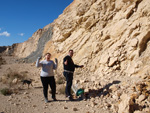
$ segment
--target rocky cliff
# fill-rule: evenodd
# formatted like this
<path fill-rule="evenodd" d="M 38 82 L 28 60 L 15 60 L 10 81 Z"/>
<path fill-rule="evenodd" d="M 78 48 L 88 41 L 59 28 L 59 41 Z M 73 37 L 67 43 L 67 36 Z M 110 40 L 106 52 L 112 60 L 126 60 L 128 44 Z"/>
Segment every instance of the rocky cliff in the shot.
<path fill-rule="evenodd" d="M 109 84 L 112 80 L 112 85 L 116 79 L 122 82 L 120 84 L 122 88 L 122 92 L 116 85 L 118 91 L 116 91 L 112 88 L 115 94 L 112 95 L 112 98 L 121 93 L 122 95 L 117 97 L 120 101 L 118 107 L 118 113 L 127 112 L 132 112 L 140 110 L 144 110 L 144 106 L 149 106 L 150 104 L 147 100 L 150 93 L 147 89 L 150 88 L 149 80 L 148 76 L 149 76 L 149 59 L 150 50 L 149 52 L 150 41 L 150 0 L 74 0 L 72 4 L 64 10 L 63 14 L 60 15 L 54 22 L 53 34 L 52 39 L 55 51 L 62 54 L 59 57 L 60 63 L 62 63 L 62 59 L 67 53 L 69 49 L 73 49 L 75 51 L 74 60 L 77 64 L 84 64 L 85 66 L 83 71 L 77 69 L 75 80 L 80 84 L 86 89 L 90 92 L 89 89 L 93 89 L 97 90 L 101 87 L 109 86 Z M 46 48 L 50 48 L 47 45 Z M 143 89 L 145 86 L 146 90 Z M 138 79 L 135 77 L 139 77 Z M 124 81 L 121 80 L 124 79 Z"/>
<path fill-rule="evenodd" d="M 24 58 L 28 59 L 29 62 L 34 62 L 35 60 L 38 56 L 41 56 L 44 49 L 45 44 L 51 39 L 53 26 L 54 25 L 50 24 L 46 26 L 42 29 L 39 29 L 26 41 L 22 43 L 13 44 L 12 46 L 6 48 L 8 49 L 4 52 L 7 54 L 13 55 L 18 57 L 20 58 Z M 35 58 L 33 57 L 37 57 Z"/>
<path fill-rule="evenodd" d="M 69 49 L 73 49 L 76 53 L 74 59 L 79 63 L 86 64 L 92 72 L 96 73 L 108 71 L 119 70 L 124 73 L 130 75 L 137 73 L 145 67 L 142 66 L 145 66 L 144 62 L 148 62 L 149 58 L 145 55 L 149 55 L 148 47 L 149 45 L 150 33 L 149 29 L 150 25 L 149 17 L 150 13 L 150 9 L 149 0 L 109 0 L 105 1 L 99 0 L 75 0 L 71 5 L 64 10 L 63 14 L 58 17 L 55 21 L 54 31 L 52 39 L 54 43 L 57 52 L 66 53 Z"/>
<path fill-rule="evenodd" d="M 115 99 L 120 101 L 114 106 L 118 106 L 118 109 L 113 108 L 120 113 L 124 111 L 131 112 L 138 110 L 144 110 L 143 106 L 148 106 L 144 104 L 146 99 L 150 99 L 148 96 L 150 92 L 148 92 L 148 88 L 150 88 L 149 68 L 150 60 L 149 56 L 150 52 L 149 50 L 150 44 L 150 0 L 74 0 L 64 11 L 53 23 L 52 30 L 50 25 L 49 25 L 42 29 L 37 31 L 29 40 L 21 44 L 18 44 L 14 52 L 16 56 L 23 57 L 27 57 L 34 56 L 36 50 L 36 53 L 40 51 L 40 54 L 37 55 L 43 54 L 47 52 L 51 52 L 53 58 L 57 57 L 59 61 L 58 73 L 62 73 L 62 61 L 63 57 L 67 54 L 69 49 L 73 49 L 75 53 L 73 58 L 75 63 L 80 64 L 84 64 L 84 69 L 82 70 L 78 69 L 75 74 L 77 75 L 76 80 L 79 84 L 87 90 L 91 89 L 95 89 L 98 91 L 99 88 L 103 87 L 103 90 L 105 85 L 110 82 L 114 83 L 115 79 L 121 81 L 121 85 L 122 87 L 119 93 L 116 89 L 119 90 L 119 86 L 111 87 L 114 92 L 109 98 L 111 100 L 116 103 Z M 138 85 L 142 88 L 141 84 L 145 84 L 146 90 L 139 91 L 137 87 Z M 131 89 L 135 87 L 137 93 L 136 93 Z M 45 40 L 43 44 L 39 42 Z M 40 50 L 41 46 L 45 47 Z M 121 79 L 125 79 L 124 83 Z M 140 105 L 136 103 L 140 101 Z M 136 96 L 132 97 L 134 93 Z M 34 60 L 37 59 L 32 57 Z M 122 92 L 124 94 L 121 96 Z M 52 34 L 49 32 L 52 31 Z M 126 95 L 130 95 L 129 97 Z"/>

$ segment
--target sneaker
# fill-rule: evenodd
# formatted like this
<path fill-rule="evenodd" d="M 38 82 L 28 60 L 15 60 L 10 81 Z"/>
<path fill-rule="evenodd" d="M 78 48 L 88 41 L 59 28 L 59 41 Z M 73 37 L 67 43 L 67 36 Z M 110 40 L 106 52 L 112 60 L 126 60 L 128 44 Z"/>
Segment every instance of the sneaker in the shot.
<path fill-rule="evenodd" d="M 48 103 L 48 99 L 46 97 L 45 99 L 45 103 Z"/>

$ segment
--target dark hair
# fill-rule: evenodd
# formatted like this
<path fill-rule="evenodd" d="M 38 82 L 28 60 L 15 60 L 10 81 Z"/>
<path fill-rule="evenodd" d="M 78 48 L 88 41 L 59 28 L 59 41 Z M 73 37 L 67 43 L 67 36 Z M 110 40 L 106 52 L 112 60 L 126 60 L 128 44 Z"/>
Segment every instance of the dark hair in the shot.
<path fill-rule="evenodd" d="M 71 49 L 70 48 L 69 52 L 73 51 L 72 52 L 74 51 Z"/>
<path fill-rule="evenodd" d="M 49 55 L 47 54 L 52 55 L 50 53 L 46 53 L 44 56 Z"/>

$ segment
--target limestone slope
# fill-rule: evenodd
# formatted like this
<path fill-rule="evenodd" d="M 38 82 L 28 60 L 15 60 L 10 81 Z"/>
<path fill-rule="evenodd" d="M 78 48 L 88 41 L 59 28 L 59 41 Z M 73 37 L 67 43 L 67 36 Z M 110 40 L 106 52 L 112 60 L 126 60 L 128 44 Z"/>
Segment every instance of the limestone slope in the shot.
<path fill-rule="evenodd" d="M 64 10 L 63 14 L 60 15 L 54 22 L 54 26 L 52 39 L 55 49 L 58 53 L 62 53 L 61 57 L 68 52 L 69 49 L 73 49 L 75 52 L 74 60 L 78 63 L 84 64 L 88 66 L 88 69 L 98 75 L 101 72 L 107 73 L 108 71 L 119 70 L 126 74 L 131 75 L 140 71 L 144 69 L 142 68 L 149 62 L 149 58 L 147 56 L 149 53 L 148 46 L 149 48 L 150 30 L 150 4 L 150 0 L 104 0 L 74 0 L 74 2 Z M 45 47 L 49 49 L 49 46 Z"/>
<path fill-rule="evenodd" d="M 22 43 L 18 43 L 14 44 L 11 46 L 7 47 L 7 50 L 5 52 L 6 54 L 10 54 L 16 56 L 20 58 L 25 58 L 29 60 L 27 61 L 34 62 L 37 57 L 41 56 L 43 52 L 45 44 L 51 39 L 52 32 L 53 26 L 52 24 L 48 24 L 48 25 L 41 29 L 39 29 L 34 33 L 33 34 L 28 40 Z M 34 58 L 35 56 L 36 58 Z"/>

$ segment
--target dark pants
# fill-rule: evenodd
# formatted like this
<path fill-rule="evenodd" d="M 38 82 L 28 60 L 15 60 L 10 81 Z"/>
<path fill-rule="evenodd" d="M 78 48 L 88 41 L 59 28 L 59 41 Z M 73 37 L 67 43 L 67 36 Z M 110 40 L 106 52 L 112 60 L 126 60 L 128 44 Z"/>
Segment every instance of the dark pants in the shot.
<path fill-rule="evenodd" d="M 71 89 L 73 78 L 73 73 L 65 72 L 63 72 L 64 75 L 66 79 L 66 86 L 65 90 L 66 96 L 71 96 Z"/>
<path fill-rule="evenodd" d="M 56 85 L 55 81 L 54 76 L 52 77 L 41 77 L 41 81 L 43 86 L 43 93 L 45 98 L 48 98 L 48 94 L 47 96 L 48 92 L 48 85 L 50 85 L 51 90 L 52 94 L 52 98 L 55 98 L 56 90 Z"/>

